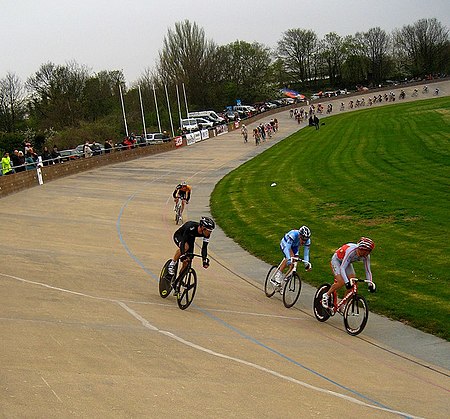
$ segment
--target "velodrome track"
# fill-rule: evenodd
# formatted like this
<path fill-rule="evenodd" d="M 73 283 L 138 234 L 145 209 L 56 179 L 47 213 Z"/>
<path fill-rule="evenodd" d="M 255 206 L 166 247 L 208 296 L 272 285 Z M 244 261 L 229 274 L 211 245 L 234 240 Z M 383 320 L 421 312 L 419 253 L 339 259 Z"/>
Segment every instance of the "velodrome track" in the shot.
<path fill-rule="evenodd" d="M 261 288 L 268 266 L 243 252 L 217 228 L 210 242 L 211 267 L 206 271 L 194 262 L 200 281 L 193 305 L 186 311 L 179 310 L 173 297 L 160 299 L 157 284 L 160 268 L 175 249 L 172 239 L 174 227 L 171 194 L 175 184 L 185 178 L 195 187 L 187 213 L 190 220 L 208 213 L 209 194 L 217 181 L 229 171 L 299 128 L 285 110 L 277 116 L 281 127 L 275 138 L 256 148 L 252 141 L 244 145 L 238 131 L 171 152 L 106 167 L 59 180 L 1 199 L 2 241 L 0 312 L 0 417 L 271 417 L 416 417 L 445 418 L 450 410 L 450 354 L 449 343 L 370 313 L 367 329 L 357 338 L 345 334 L 341 318 L 334 318 L 322 325 L 312 315 L 312 289 L 306 286 L 295 309 L 285 309 L 279 298 L 267 299 Z M 450 94 L 450 82 L 441 82 L 441 94 Z M 317 135 L 327 135 L 325 124 Z"/>

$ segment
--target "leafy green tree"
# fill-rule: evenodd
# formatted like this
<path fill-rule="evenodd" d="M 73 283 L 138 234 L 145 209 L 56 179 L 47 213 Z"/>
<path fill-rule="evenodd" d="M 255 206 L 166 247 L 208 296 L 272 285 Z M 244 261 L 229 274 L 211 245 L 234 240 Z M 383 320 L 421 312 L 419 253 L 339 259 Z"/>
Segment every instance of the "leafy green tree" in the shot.
<path fill-rule="evenodd" d="M 38 124 L 38 128 L 54 127 L 60 129 L 69 126 L 76 126 L 83 117 L 83 93 L 86 82 L 89 77 L 89 71 L 85 66 L 81 66 L 74 62 L 71 62 L 65 65 L 56 65 L 52 63 L 43 64 L 37 72 L 27 80 L 27 86 L 31 92 L 32 98 L 30 105 L 30 111 L 34 116 Z"/>
<path fill-rule="evenodd" d="M 83 88 L 82 100 L 84 120 L 88 121 L 95 121 L 112 113 L 120 112 L 119 84 L 125 85 L 125 79 L 122 71 L 102 71 L 87 79 Z"/>
<path fill-rule="evenodd" d="M 159 54 L 159 61 L 157 64 L 157 74 L 159 83 L 172 86 L 184 84 L 187 92 L 189 92 L 191 103 L 200 105 L 204 103 L 205 92 L 210 88 L 211 72 L 211 61 L 215 58 L 216 45 L 213 41 L 207 40 L 203 29 L 186 19 L 184 22 L 177 22 L 174 29 L 169 29 L 167 34 L 163 41 L 163 47 Z"/>
<path fill-rule="evenodd" d="M 220 83 L 222 95 L 222 102 L 224 105 L 236 103 L 236 99 L 240 99 L 245 103 L 253 103 L 259 100 L 263 100 L 267 99 L 273 95 L 275 88 L 273 84 L 273 72 L 271 66 L 271 53 L 269 48 L 257 42 L 250 43 L 243 41 L 236 41 L 227 45 L 219 47 L 218 52 L 219 57 L 218 61 L 218 65 L 215 71 L 220 74 Z"/>

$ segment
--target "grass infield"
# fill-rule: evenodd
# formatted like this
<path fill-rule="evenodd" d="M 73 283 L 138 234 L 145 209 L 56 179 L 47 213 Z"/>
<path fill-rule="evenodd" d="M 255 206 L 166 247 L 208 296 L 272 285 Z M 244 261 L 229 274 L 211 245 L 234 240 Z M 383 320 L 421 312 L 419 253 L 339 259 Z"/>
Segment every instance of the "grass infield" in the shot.
<path fill-rule="evenodd" d="M 211 198 L 211 212 L 226 234 L 255 256 L 269 263 L 278 263 L 282 256 L 278 243 L 285 232 L 306 223 L 312 231 L 311 261 L 314 269 L 303 278 L 314 286 L 333 280 L 329 264 L 332 253 L 342 244 L 355 241 L 362 235 L 371 237 L 377 243 L 371 261 L 373 277 L 377 285 L 377 293 L 368 295 L 366 287 L 361 287 L 361 292 L 366 295 L 371 310 L 450 340 L 449 241 L 450 127 L 450 98 L 441 98 L 361 110 L 325 118 L 319 131 L 306 127 L 230 173 L 217 184 Z M 363 263 L 354 266 L 358 277 L 364 277 Z"/>

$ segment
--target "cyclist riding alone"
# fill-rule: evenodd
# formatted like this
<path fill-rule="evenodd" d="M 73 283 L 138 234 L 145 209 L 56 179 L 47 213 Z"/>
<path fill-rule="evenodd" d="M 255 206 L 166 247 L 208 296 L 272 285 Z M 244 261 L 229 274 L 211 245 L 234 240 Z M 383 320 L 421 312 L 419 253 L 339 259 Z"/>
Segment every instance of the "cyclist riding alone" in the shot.
<path fill-rule="evenodd" d="M 169 275 L 173 276 L 175 272 L 175 266 L 179 259 L 183 262 L 183 269 L 186 265 L 186 254 L 193 253 L 195 240 L 198 237 L 203 237 L 203 243 L 201 251 L 203 266 L 205 269 L 209 267 L 209 260 L 207 256 L 207 248 L 210 236 L 215 227 L 215 223 L 213 219 L 203 216 L 199 222 L 193 221 L 188 221 L 175 231 L 173 238 L 177 248 L 174 256 L 168 267 L 168 271 Z"/>
<path fill-rule="evenodd" d="M 345 285 L 347 289 L 345 295 L 352 289 L 351 279 L 356 277 L 352 263 L 358 261 L 363 261 L 365 266 L 366 280 L 370 281 L 369 284 L 369 292 L 375 292 L 375 285 L 372 281 L 372 275 L 370 267 L 370 254 L 375 246 L 374 241 L 366 237 L 361 237 L 357 243 L 348 243 L 343 245 L 338 249 L 334 253 L 331 260 L 331 268 L 332 268 L 335 280 L 333 284 L 327 292 L 322 297 L 322 306 L 329 309 L 329 298 L 332 293 L 340 289 Z"/>
<path fill-rule="evenodd" d="M 181 213 L 183 213 L 185 205 L 189 203 L 190 198 L 192 190 L 192 187 L 185 182 L 181 182 L 183 183 L 178 184 L 172 194 L 174 199 L 175 204 L 175 208 L 178 203 L 178 202 L 181 198 L 182 209 L 181 207 Z"/>
<path fill-rule="evenodd" d="M 303 225 L 297 230 L 291 230 L 284 235 L 280 243 L 280 248 L 284 255 L 285 256 L 280 265 L 274 277 L 274 285 L 279 286 L 283 278 L 283 272 L 286 266 L 290 267 L 293 258 L 299 256 L 299 247 L 304 245 L 304 254 L 303 259 L 306 272 L 312 270 L 312 266 L 309 260 L 309 256 L 311 240 L 311 232 L 309 228 Z"/>

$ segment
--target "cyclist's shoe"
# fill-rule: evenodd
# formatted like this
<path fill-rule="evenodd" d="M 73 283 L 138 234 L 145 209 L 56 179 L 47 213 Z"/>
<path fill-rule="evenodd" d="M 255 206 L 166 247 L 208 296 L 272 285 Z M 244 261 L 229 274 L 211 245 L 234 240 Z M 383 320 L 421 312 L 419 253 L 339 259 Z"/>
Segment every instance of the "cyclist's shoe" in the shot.
<path fill-rule="evenodd" d="M 282 279 L 282 275 L 280 271 L 277 271 L 275 275 L 271 280 L 271 283 L 276 286 L 280 286 L 281 284 Z"/>
<path fill-rule="evenodd" d="M 322 296 L 322 305 L 323 307 L 328 309 L 329 307 L 329 297 L 325 292 Z"/>
<path fill-rule="evenodd" d="M 170 264 L 169 263 L 167 270 L 168 274 L 171 276 L 173 276 L 175 272 L 175 266 Z"/>

